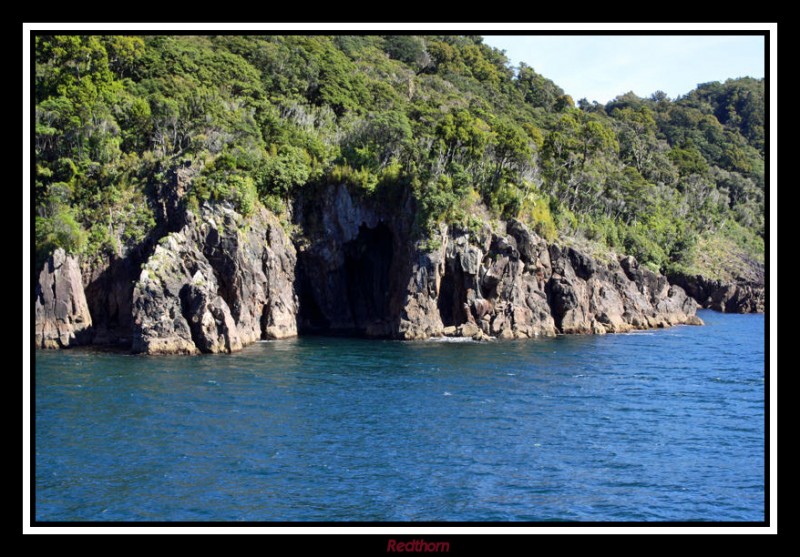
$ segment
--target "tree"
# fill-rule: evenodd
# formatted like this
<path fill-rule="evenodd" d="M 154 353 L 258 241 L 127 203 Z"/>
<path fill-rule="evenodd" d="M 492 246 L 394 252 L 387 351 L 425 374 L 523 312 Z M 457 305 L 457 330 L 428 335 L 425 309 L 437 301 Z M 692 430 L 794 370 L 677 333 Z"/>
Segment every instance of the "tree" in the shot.
<path fill-rule="evenodd" d="M 385 50 L 390 57 L 401 61 L 411 66 L 417 71 L 425 70 L 431 63 L 431 58 L 426 49 L 425 41 L 422 37 L 406 35 L 390 35 L 385 37 Z"/>
<path fill-rule="evenodd" d="M 495 134 L 494 147 L 494 153 L 496 165 L 495 176 L 495 181 L 498 181 L 504 169 L 509 165 L 518 168 L 530 163 L 533 152 L 530 141 L 523 130 L 519 127 L 507 121 L 500 120 L 495 125 L 493 130 Z"/>
<path fill-rule="evenodd" d="M 554 83 L 534 71 L 534 69 L 522 62 L 517 73 L 516 86 L 523 94 L 525 102 L 529 103 L 535 107 L 540 107 L 551 111 L 555 106 L 557 99 L 564 95 L 564 91 Z"/>
<path fill-rule="evenodd" d="M 519 216 L 537 221 L 550 238 L 572 233 L 620 250 L 629 247 L 657 266 L 687 257 L 686 240 L 696 235 L 704 241 L 736 226 L 736 245 L 756 261 L 764 229 L 764 81 L 746 78 L 708 83 L 673 101 L 660 90 L 646 99 L 629 92 L 604 105 L 582 99 L 577 103 L 554 83 L 523 63 L 515 73 L 504 52 L 486 46 L 478 36 L 277 36 L 43 36 L 35 37 L 35 198 L 38 247 L 62 243 L 87 255 L 122 254 L 152 230 L 153 212 L 169 175 L 179 168 L 189 168 L 188 206 L 203 200 L 227 200 L 246 213 L 261 202 L 277 210 L 316 190 L 305 184 L 348 183 L 381 203 L 411 195 L 419 211 L 415 230 L 426 231 L 434 221 L 474 226 L 477 217 Z"/>

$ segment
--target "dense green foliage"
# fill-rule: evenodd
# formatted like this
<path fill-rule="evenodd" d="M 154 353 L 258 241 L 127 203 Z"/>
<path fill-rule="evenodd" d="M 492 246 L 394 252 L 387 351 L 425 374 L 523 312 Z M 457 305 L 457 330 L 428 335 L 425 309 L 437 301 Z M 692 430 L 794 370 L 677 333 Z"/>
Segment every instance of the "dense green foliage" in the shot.
<path fill-rule="evenodd" d="M 260 203 L 282 213 L 308 184 L 344 181 L 365 195 L 393 195 L 406 187 L 418 201 L 417 228 L 421 236 L 441 221 L 475 228 L 481 218 L 521 217 L 548 239 L 587 239 L 615 251 L 632 253 L 653 267 L 694 266 L 698 242 L 735 228 L 735 246 L 756 259 L 763 258 L 764 212 L 764 82 L 748 78 L 704 84 L 684 97 L 672 101 L 660 92 L 647 99 L 628 93 L 605 105 L 574 100 L 528 65 L 513 69 L 504 55 L 473 36 L 225 36 L 197 37 L 41 36 L 36 38 L 36 164 L 35 193 L 37 250 L 44 253 L 58 245 L 90 256 L 123 252 L 154 228 L 157 192 L 172 168 L 188 166 L 196 173 L 186 202 L 196 204 L 211 199 L 229 201 L 246 214 Z"/>

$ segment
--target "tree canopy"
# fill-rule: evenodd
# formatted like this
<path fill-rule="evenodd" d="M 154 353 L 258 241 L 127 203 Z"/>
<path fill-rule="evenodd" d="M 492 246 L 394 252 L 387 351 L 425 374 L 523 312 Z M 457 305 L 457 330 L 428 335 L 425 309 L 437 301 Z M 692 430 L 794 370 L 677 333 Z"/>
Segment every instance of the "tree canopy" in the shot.
<path fill-rule="evenodd" d="M 675 100 L 658 91 L 646 99 L 629 92 L 604 105 L 573 101 L 562 89 L 525 64 L 513 69 L 504 53 L 485 45 L 479 36 L 37 36 L 35 40 L 35 172 L 36 249 L 43 254 L 59 246 L 91 258 L 123 253 L 155 227 L 155 208 L 164 178 L 177 167 L 191 167 L 195 173 L 185 203 L 227 199 L 245 214 L 261 203 L 278 212 L 286 211 L 308 185 L 344 181 L 367 196 L 406 187 L 416 201 L 418 234 L 424 236 L 442 221 L 472 228 L 486 209 L 497 218 L 520 217 L 549 239 L 585 239 L 611 250 L 631 253 L 652 267 L 693 266 L 698 239 L 724 238 L 729 246 L 763 261 L 764 215 L 764 80 L 749 78 L 707 83 Z"/>

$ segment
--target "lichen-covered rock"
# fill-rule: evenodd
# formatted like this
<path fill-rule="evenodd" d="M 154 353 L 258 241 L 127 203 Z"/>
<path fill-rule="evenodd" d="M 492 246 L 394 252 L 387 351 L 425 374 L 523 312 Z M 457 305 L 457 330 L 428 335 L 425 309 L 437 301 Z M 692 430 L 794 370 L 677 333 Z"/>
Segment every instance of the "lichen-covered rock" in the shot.
<path fill-rule="evenodd" d="M 397 336 L 402 339 L 411 340 L 445 335 L 454 336 L 457 330 L 452 326 L 446 329 L 443 324 L 438 304 L 438 299 L 444 267 L 444 248 L 430 253 L 419 252 L 413 266 L 410 278 L 406 287 L 405 303 L 402 309 L 398 323 Z"/>
<path fill-rule="evenodd" d="M 90 343 L 92 334 L 92 320 L 85 297 L 79 264 L 76 258 L 66 254 L 64 250 L 59 248 L 50 257 L 41 271 L 36 289 L 35 310 L 35 343 L 38 348 L 63 348 Z"/>
<path fill-rule="evenodd" d="M 158 241 L 169 233 L 183 230 L 187 215 L 183 201 L 193 178 L 201 171 L 200 166 L 182 165 L 166 172 L 166 180 L 153 182 L 153 191 L 149 201 L 156 223 L 138 243 L 130 244 L 118 235 L 124 230 L 118 227 L 112 231 L 117 240 L 115 253 L 105 253 L 98 257 L 88 258 L 82 262 L 82 275 L 84 288 L 93 323 L 93 344 L 104 345 L 131 346 L 133 325 L 132 308 L 134 284 L 138 281 L 142 268 L 154 251 Z"/>
<path fill-rule="evenodd" d="M 185 228 L 162 239 L 145 265 L 133 293 L 133 314 L 134 320 L 132 348 L 134 352 L 157 353 L 231 352 L 262 338 L 284 338 L 296 334 L 297 299 L 294 290 L 295 251 L 275 217 L 263 209 L 246 219 L 228 205 L 204 205 L 199 215 L 187 214 Z"/>
<path fill-rule="evenodd" d="M 207 282 L 205 277 L 198 271 L 193 278 L 191 283 L 184 286 L 181 290 L 181 301 L 183 312 L 188 322 L 193 341 L 198 349 L 202 352 L 210 353 L 229 352 L 240 350 L 242 346 L 236 324 L 225 301 L 215 293 L 215 289 Z"/>
<path fill-rule="evenodd" d="M 197 274 L 196 283 L 213 280 L 213 272 L 205 259 L 194 244 L 181 233 L 173 233 L 163 239 L 145 265 L 134 288 L 132 309 L 133 323 L 132 352 L 137 353 L 160 354 L 190 354 L 198 352 L 189 323 L 193 316 L 184 313 L 181 294 Z"/>

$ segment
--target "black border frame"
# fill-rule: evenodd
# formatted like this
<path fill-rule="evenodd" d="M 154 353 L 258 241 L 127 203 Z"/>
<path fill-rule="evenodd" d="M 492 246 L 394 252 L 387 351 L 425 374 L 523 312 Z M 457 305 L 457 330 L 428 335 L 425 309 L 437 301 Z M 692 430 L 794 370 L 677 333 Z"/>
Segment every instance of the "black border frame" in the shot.
<path fill-rule="evenodd" d="M 173 35 L 180 36 L 204 34 L 232 35 L 317 34 L 347 34 L 358 35 L 381 34 L 411 35 L 419 33 L 412 30 L 389 30 L 377 28 L 361 31 L 322 30 L 278 31 L 250 30 L 243 28 L 239 33 L 226 30 L 171 31 L 157 30 L 153 31 L 109 29 L 87 31 L 83 30 L 28 30 L 30 54 L 28 73 L 29 79 L 30 156 L 28 161 L 31 180 L 23 185 L 30 197 L 29 247 L 28 251 L 30 275 L 29 309 L 30 403 L 30 472 L 29 489 L 30 501 L 30 527 L 192 527 L 196 528 L 225 526 L 246 527 L 332 527 L 339 528 L 362 527 L 500 527 L 510 528 L 533 527 L 667 527 L 721 527 L 730 528 L 771 526 L 770 505 L 770 416 L 770 265 L 771 129 L 770 30 L 635 30 L 515 30 L 511 31 L 489 30 L 423 30 L 424 34 L 448 33 L 455 34 L 523 36 L 528 35 L 557 36 L 632 36 L 636 35 L 659 36 L 731 35 L 746 36 L 762 36 L 765 42 L 765 214 L 765 314 L 764 409 L 764 520 L 737 522 L 690 522 L 684 521 L 650 522 L 593 521 L 583 522 L 487 522 L 455 521 L 414 522 L 312 521 L 308 522 L 260 521 L 229 522 L 225 521 L 148 521 L 144 522 L 110 521 L 41 521 L 36 519 L 36 463 L 35 440 L 36 433 L 35 314 L 33 293 L 37 283 L 35 272 L 35 214 L 32 179 L 35 173 L 35 98 L 35 36 L 49 34 L 72 35 Z M 456 554 L 463 550 L 496 551 L 498 547 L 490 541 L 487 545 L 474 543 L 488 540 L 470 536 L 467 548 L 454 541 L 464 534 L 397 535 L 365 534 L 362 546 L 385 553 L 387 539 L 405 541 L 424 538 L 428 541 L 448 541 L 451 545 L 450 552 Z M 335 542 L 343 537 L 324 534 L 315 536 L 321 541 Z M 359 23 L 351 18 L 339 21 L 329 20 L 321 23 Z M 284 21 L 271 23 L 302 23 L 310 25 L 317 22 Z M 90 23 L 90 21 L 62 21 L 58 23 Z M 473 23 L 468 21 L 450 21 L 446 23 Z M 163 21 L 162 23 L 187 23 L 175 21 Z M 710 20 L 698 23 L 714 23 Z M 214 23 L 238 23 L 218 21 Z"/>

